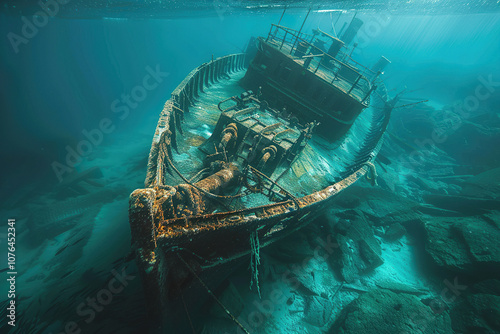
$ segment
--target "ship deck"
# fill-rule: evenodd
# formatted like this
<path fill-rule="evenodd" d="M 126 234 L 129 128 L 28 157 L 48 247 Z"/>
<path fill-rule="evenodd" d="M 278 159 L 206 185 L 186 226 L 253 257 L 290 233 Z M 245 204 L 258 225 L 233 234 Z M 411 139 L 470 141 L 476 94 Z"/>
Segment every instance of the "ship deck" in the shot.
<path fill-rule="evenodd" d="M 317 136 L 313 136 L 297 159 L 289 166 L 277 168 L 271 176 L 274 181 L 279 177 L 278 184 L 296 197 L 300 197 L 322 189 L 338 180 L 345 167 L 352 163 L 351 159 L 359 149 L 366 136 L 370 124 L 371 110 L 367 109 L 360 115 L 343 140 L 338 141 L 332 144 Z M 233 96 L 241 94 L 244 90 L 239 86 L 238 82 L 244 75 L 245 71 L 240 71 L 232 74 L 230 78 L 222 79 L 205 90 L 192 104 L 190 111 L 184 114 L 183 134 L 177 137 L 179 152 L 173 152 L 173 159 L 174 163 L 184 176 L 189 179 L 198 173 L 203 167 L 203 160 L 205 156 L 198 148 L 206 140 L 210 137 L 221 113 L 217 106 L 220 101 Z M 261 193 L 254 193 L 235 200 L 231 204 L 234 209 L 241 209 L 270 203 L 269 199 Z M 184 182 L 175 174 L 165 183 L 172 185 Z"/>

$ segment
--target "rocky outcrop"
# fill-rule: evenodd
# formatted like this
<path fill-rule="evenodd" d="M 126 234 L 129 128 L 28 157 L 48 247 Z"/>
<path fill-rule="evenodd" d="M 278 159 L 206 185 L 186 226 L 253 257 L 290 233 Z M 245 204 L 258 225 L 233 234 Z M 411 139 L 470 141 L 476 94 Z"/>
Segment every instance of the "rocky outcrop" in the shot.
<path fill-rule="evenodd" d="M 304 321 L 305 321 L 317 327 L 323 327 L 330 319 L 334 306 L 332 299 L 325 296 L 308 296 L 306 299 L 306 304 L 304 312 Z"/>
<path fill-rule="evenodd" d="M 426 240 L 425 243 L 425 252 L 436 266 L 443 269 L 470 277 L 476 277 L 493 278 L 500 274 L 500 245 L 497 240 L 500 240 L 500 230 L 495 223 L 500 217 L 499 213 L 491 214 L 484 216 L 453 218 L 435 218 L 427 220 L 422 226 L 425 231 Z"/>
<path fill-rule="evenodd" d="M 425 305 L 419 298 L 413 295 L 401 293 L 395 293 L 388 290 L 377 289 L 362 295 L 352 302 L 342 310 L 328 333 L 333 334 L 362 333 L 366 334 L 377 333 L 404 333 L 421 334 L 425 333 L 444 334 L 452 334 L 450 318 L 447 312 L 435 313 L 430 307 Z"/>
<path fill-rule="evenodd" d="M 456 334 L 477 333 L 492 334 L 500 332 L 500 296 L 480 293 L 466 296 L 458 301 L 455 307 L 451 310 L 450 314 L 452 322 L 452 327 Z"/>
<path fill-rule="evenodd" d="M 440 208 L 454 212 L 458 212 L 464 215 L 476 215 L 488 212 L 488 210 L 500 210 L 500 200 L 494 199 L 459 196 L 429 194 L 423 196 L 424 200 L 428 203 Z"/>
<path fill-rule="evenodd" d="M 375 225 L 389 225 L 396 222 L 400 222 L 400 217 L 410 214 L 415 214 L 415 210 L 419 207 L 418 203 L 377 187 L 364 187 L 355 185 L 350 187 L 340 194 L 335 203 L 339 207 L 347 209 L 355 209 L 361 212 Z"/>
<path fill-rule="evenodd" d="M 388 241 L 396 241 L 403 237 L 406 233 L 406 229 L 399 223 L 395 223 L 391 225 L 385 230 L 384 237 L 384 239 Z"/>
<path fill-rule="evenodd" d="M 463 182 L 461 196 L 472 197 L 490 199 L 500 199 L 500 168 L 494 168 L 470 178 Z"/>
<path fill-rule="evenodd" d="M 337 224 L 334 229 L 336 233 L 335 237 L 340 251 L 338 258 L 338 262 L 340 269 L 340 273 L 344 280 L 349 283 L 354 281 L 360 275 L 369 272 L 384 263 L 381 257 L 381 247 L 378 241 L 374 236 L 372 227 L 356 211 L 352 211 L 348 214 L 344 213 L 343 217 Z"/>

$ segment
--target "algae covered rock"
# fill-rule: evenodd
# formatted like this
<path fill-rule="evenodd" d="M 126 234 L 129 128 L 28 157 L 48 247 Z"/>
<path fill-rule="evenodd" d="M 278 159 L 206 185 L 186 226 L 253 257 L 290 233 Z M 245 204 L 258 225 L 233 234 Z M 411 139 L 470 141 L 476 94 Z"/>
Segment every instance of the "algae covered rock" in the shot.
<path fill-rule="evenodd" d="M 334 306 L 332 299 L 324 296 L 308 296 L 306 299 L 306 305 L 304 313 L 304 320 L 309 323 L 315 326 L 319 327 L 323 327 L 330 319 Z"/>
<path fill-rule="evenodd" d="M 434 313 L 432 309 L 421 302 L 419 298 L 413 295 L 395 293 L 388 290 L 374 290 L 362 295 L 345 307 L 340 314 L 330 329 L 329 334 L 346 334 L 350 333 L 379 334 L 384 333 L 391 334 L 396 333 L 421 334 L 425 333 L 444 334 L 452 333 L 450 318 L 447 312 Z"/>
<path fill-rule="evenodd" d="M 468 271 L 472 270 L 473 266 L 468 252 L 465 248 L 465 244 L 460 239 L 460 230 L 455 227 L 452 220 L 446 219 L 434 219 L 425 223 L 424 227 L 426 235 L 425 251 L 433 263 L 437 266 L 453 272 Z"/>
<path fill-rule="evenodd" d="M 490 222 L 490 217 L 480 217 L 448 218 L 435 218 L 430 220 L 423 224 L 426 236 L 425 251 L 435 265 L 443 269 L 473 277 L 494 278 L 500 274 L 500 245 L 497 240 L 500 240 L 500 229 Z"/>
<path fill-rule="evenodd" d="M 390 241 L 396 241 L 403 237 L 406 233 L 406 229 L 400 224 L 399 223 L 395 223 L 391 225 L 390 225 L 385 232 L 384 237 L 385 240 Z"/>
<path fill-rule="evenodd" d="M 363 219 L 359 216 L 354 216 L 352 219 L 346 220 L 338 224 L 336 239 L 340 252 L 338 262 L 340 273 L 344 280 L 349 283 L 353 282 L 360 274 L 365 274 L 383 264 L 383 260 L 381 257 L 381 247 L 374 235 L 372 227 Z"/>
<path fill-rule="evenodd" d="M 472 290 L 476 293 L 480 293 L 489 294 L 493 295 L 500 296 L 500 279 L 488 279 L 477 283 L 472 286 Z"/>
<path fill-rule="evenodd" d="M 478 293 L 480 294 L 469 295 L 464 298 L 460 299 L 450 313 L 453 329 L 456 334 L 467 333 L 480 333 L 491 334 L 500 332 L 500 297 L 493 295 Z"/>

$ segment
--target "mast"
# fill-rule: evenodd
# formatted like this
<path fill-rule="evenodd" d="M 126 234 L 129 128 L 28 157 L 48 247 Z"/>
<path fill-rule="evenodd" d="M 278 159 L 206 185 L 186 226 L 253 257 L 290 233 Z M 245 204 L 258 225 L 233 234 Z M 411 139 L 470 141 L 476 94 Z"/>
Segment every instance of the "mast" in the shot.
<path fill-rule="evenodd" d="M 294 43 L 292 46 L 291 50 L 293 50 L 297 41 L 300 37 L 301 32 L 305 23 L 312 8 L 312 6 L 311 6 L 308 11 L 306 16 L 301 26 Z"/>
<path fill-rule="evenodd" d="M 287 7 L 288 6 L 285 6 L 279 21 L 278 24 L 279 26 L 280 24 L 282 19 L 286 11 Z"/>

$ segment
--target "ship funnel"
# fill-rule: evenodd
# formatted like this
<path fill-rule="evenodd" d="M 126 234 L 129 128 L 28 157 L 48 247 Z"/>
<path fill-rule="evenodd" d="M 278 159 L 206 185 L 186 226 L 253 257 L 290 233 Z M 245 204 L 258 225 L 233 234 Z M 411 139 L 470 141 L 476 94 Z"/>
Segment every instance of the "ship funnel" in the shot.
<path fill-rule="evenodd" d="M 336 38 L 332 38 L 332 43 L 328 51 L 328 54 L 333 57 L 335 57 L 341 49 L 344 44 L 344 42 Z"/>
<path fill-rule="evenodd" d="M 379 73 L 377 72 L 383 73 L 383 71 L 387 65 L 391 63 L 391 61 L 386 58 L 387 57 L 381 56 L 379 60 L 375 63 L 371 69 L 374 74 Z"/>
<path fill-rule="evenodd" d="M 341 39 L 343 40 L 346 45 L 350 44 L 363 24 L 363 22 L 361 19 L 354 17 L 350 23 L 349 27 L 347 29 L 343 35 Z"/>

